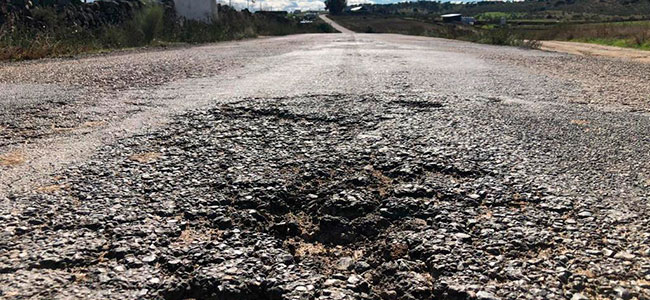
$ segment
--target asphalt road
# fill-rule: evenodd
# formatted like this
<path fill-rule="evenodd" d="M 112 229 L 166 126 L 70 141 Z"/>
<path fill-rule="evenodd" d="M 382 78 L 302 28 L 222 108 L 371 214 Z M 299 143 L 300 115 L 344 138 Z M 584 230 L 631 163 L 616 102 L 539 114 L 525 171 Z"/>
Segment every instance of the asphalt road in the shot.
<path fill-rule="evenodd" d="M 615 59 L 594 58 L 411 36 L 345 33 L 267 38 L 195 47 L 117 53 L 69 59 L 0 64 L 0 298 L 197 299 L 646 299 L 650 298 L 650 139 L 649 100 L 650 65 Z"/>

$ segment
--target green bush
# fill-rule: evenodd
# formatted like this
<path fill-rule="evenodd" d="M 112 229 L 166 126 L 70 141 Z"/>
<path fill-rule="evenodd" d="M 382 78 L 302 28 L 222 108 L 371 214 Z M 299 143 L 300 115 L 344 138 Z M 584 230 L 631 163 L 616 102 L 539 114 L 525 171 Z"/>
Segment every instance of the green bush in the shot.
<path fill-rule="evenodd" d="M 499 45 L 514 45 L 518 43 L 516 37 L 510 30 L 501 28 L 492 29 L 483 31 L 478 38 L 477 42 L 488 44 Z"/>
<path fill-rule="evenodd" d="M 337 32 L 332 26 L 326 23 L 323 22 L 316 25 L 319 32 L 326 33 L 332 33 Z"/>

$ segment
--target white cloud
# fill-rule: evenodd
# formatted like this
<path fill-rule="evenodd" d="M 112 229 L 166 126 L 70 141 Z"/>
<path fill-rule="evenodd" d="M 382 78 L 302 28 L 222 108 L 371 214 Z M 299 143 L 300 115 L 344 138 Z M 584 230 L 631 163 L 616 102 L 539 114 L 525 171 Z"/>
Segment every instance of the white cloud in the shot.
<path fill-rule="evenodd" d="M 325 8 L 324 2 L 319 0 L 256 0 L 255 2 L 243 0 L 216 0 L 222 4 L 231 5 L 237 9 L 242 9 L 249 7 L 252 12 L 260 9 L 267 10 L 281 10 L 285 11 L 302 10 L 321 10 Z"/>
<path fill-rule="evenodd" d="M 351 5 L 366 4 L 373 4 L 374 2 L 370 0 L 348 0 L 348 5 L 353 6 Z"/>

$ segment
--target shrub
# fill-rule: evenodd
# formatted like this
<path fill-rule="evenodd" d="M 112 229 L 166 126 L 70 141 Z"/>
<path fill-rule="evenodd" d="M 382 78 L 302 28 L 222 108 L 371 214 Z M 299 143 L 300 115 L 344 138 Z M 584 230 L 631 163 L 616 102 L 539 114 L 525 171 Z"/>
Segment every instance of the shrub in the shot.
<path fill-rule="evenodd" d="M 529 39 L 531 40 L 522 40 L 520 47 L 528 49 L 540 49 L 542 45 L 541 41 L 537 40 Z"/>
<path fill-rule="evenodd" d="M 486 30 L 481 33 L 479 37 L 478 42 L 487 44 L 502 45 L 517 45 L 518 43 L 516 36 L 511 32 L 513 31 L 503 28 L 495 28 L 497 29 Z"/>

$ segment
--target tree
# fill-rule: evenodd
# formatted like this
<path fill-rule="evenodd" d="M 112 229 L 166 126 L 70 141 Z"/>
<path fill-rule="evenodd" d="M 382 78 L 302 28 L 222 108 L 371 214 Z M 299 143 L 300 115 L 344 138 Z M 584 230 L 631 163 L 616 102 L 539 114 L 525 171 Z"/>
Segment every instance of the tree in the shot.
<path fill-rule="evenodd" d="M 328 9 L 331 14 L 336 15 L 341 13 L 347 5 L 347 0 L 325 0 L 325 5 L 326 9 Z"/>

